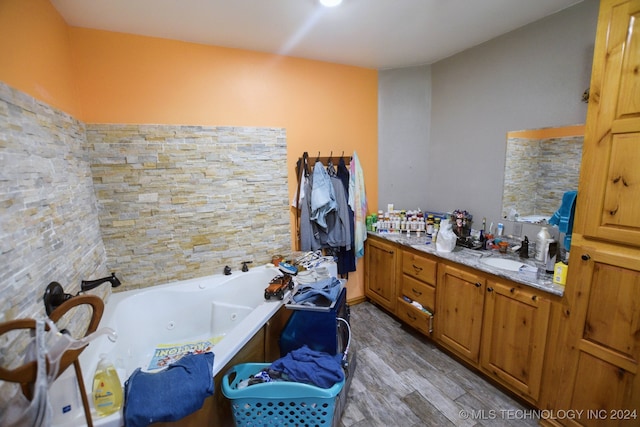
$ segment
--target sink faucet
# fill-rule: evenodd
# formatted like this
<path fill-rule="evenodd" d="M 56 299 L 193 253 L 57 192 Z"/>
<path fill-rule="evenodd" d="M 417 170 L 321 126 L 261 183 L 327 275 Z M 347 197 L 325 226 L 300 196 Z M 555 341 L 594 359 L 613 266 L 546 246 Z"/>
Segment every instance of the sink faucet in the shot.
<path fill-rule="evenodd" d="M 117 287 L 122 284 L 113 272 L 110 276 L 94 280 L 86 281 L 81 281 L 81 288 L 80 292 L 84 292 L 95 288 L 105 282 L 109 281 L 112 287 Z"/>

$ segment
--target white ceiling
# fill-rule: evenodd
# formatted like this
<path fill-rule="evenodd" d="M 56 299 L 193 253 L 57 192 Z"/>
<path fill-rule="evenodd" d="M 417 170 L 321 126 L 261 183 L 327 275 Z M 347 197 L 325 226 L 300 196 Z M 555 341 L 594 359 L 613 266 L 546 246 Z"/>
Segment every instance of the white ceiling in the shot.
<path fill-rule="evenodd" d="M 393 68 L 432 63 L 474 46 L 566 8 L 583 0 L 344 0 L 342 5 L 334 8 L 323 8 L 314 0 L 50 0 L 68 24 L 74 26 L 165 38 L 218 46 L 231 47 L 377 69 Z"/>

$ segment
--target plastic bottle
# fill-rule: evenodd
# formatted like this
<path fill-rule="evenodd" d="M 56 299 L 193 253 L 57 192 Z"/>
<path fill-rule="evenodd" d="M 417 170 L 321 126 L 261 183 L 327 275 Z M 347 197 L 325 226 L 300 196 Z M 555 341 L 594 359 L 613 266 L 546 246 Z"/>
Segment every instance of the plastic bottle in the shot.
<path fill-rule="evenodd" d="M 545 250 L 547 243 L 547 241 L 551 239 L 551 235 L 549 233 L 547 227 L 542 227 L 536 236 L 535 255 L 535 259 L 538 261 L 545 262 Z"/>
<path fill-rule="evenodd" d="M 102 354 L 94 375 L 92 393 L 93 402 L 97 413 L 101 416 L 106 416 L 120 410 L 123 400 L 123 393 L 119 377 L 115 366 Z"/>

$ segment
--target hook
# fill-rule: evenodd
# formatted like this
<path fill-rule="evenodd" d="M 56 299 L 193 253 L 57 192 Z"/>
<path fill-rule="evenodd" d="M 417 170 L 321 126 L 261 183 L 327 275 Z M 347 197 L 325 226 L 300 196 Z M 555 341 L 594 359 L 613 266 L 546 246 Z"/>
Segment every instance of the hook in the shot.
<path fill-rule="evenodd" d="M 320 152 L 319 150 L 318 155 L 316 159 L 316 162 L 319 162 L 320 160 Z"/>
<path fill-rule="evenodd" d="M 331 163 L 332 161 L 332 151 L 330 151 L 330 154 L 329 158 L 328 163 Z"/>

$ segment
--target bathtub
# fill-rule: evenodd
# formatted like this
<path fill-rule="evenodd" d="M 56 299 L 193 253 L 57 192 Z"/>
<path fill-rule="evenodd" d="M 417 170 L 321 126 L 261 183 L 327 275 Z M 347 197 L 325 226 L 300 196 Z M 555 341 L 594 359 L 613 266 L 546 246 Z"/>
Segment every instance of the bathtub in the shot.
<path fill-rule="evenodd" d="M 253 268 L 248 272 L 235 272 L 229 276 L 217 275 L 175 282 L 139 290 L 126 291 L 112 294 L 108 301 L 99 327 L 109 327 L 115 330 L 119 338 L 113 343 L 104 335 L 91 342 L 80 357 L 86 392 L 91 393 L 93 375 L 100 355 L 105 353 L 117 367 L 122 385 L 137 367 L 150 371 L 150 363 L 158 346 L 199 341 L 208 341 L 216 344 L 212 348 L 214 355 L 213 376 L 217 374 L 231 359 L 278 310 L 284 302 L 276 299 L 264 300 L 264 289 L 272 278 L 282 273 L 274 267 L 263 266 Z M 53 425 L 61 427 L 86 425 L 84 414 L 73 369 L 69 368 L 54 383 L 50 389 L 49 395 L 54 412 Z M 93 423 L 97 426 L 119 427 L 123 425 L 121 412 L 100 418 L 94 413 Z"/>

